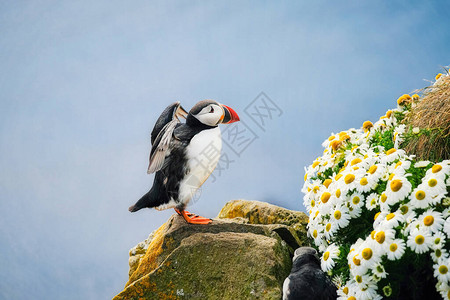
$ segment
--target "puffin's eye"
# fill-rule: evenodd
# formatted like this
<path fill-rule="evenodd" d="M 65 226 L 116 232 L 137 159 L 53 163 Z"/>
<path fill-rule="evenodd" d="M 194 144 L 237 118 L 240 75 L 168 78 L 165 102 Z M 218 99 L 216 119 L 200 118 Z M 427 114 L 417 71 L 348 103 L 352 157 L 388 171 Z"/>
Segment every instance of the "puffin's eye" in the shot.
<path fill-rule="evenodd" d="M 212 105 L 209 113 L 214 113 L 214 107 L 213 109 Z"/>

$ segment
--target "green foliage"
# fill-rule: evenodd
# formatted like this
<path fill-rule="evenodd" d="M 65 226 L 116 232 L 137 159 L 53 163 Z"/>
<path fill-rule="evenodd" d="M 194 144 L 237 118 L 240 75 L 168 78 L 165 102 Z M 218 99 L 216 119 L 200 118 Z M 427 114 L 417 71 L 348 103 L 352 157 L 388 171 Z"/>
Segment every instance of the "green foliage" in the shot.
<path fill-rule="evenodd" d="M 381 130 L 383 131 L 377 130 L 375 133 L 372 137 L 369 142 L 369 145 L 372 147 L 377 146 L 381 146 L 388 150 L 394 147 L 393 134 L 394 136 L 394 129 L 391 129 L 387 130 Z"/>

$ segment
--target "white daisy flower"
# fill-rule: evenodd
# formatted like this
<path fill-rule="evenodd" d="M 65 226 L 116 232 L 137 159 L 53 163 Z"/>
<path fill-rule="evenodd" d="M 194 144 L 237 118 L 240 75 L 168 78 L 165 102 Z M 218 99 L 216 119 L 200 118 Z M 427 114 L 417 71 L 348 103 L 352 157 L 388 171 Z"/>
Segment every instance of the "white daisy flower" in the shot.
<path fill-rule="evenodd" d="M 442 214 L 436 211 L 430 210 L 428 210 L 421 215 L 420 215 L 418 219 L 420 223 L 420 227 L 421 226 L 426 229 L 433 233 L 438 232 L 440 231 L 444 223 L 444 219 L 442 218 Z"/>
<path fill-rule="evenodd" d="M 379 221 L 378 226 L 374 226 L 374 228 L 380 227 L 386 229 L 398 227 L 400 223 L 404 223 L 405 221 L 404 217 L 401 212 L 402 211 L 396 211 L 394 212 L 388 213 L 384 212 L 377 218 Z"/>
<path fill-rule="evenodd" d="M 351 206 L 348 207 L 349 211 L 350 218 L 355 218 L 359 217 L 362 213 L 362 208 L 360 207 L 349 207 Z"/>
<path fill-rule="evenodd" d="M 427 171 L 425 177 L 432 176 L 441 177 L 439 178 L 444 178 L 446 174 L 447 175 L 450 174 L 450 165 L 448 164 L 448 160 L 443 161 L 434 165 L 428 170 Z"/>
<path fill-rule="evenodd" d="M 386 173 L 387 169 L 386 165 L 384 164 L 374 164 L 370 166 L 365 175 L 365 177 L 367 177 L 368 182 L 378 182 L 385 173 Z"/>
<path fill-rule="evenodd" d="M 321 267 L 324 272 L 327 272 L 333 268 L 335 264 L 335 260 L 339 257 L 339 252 L 340 254 L 339 248 L 336 244 L 332 243 L 334 244 L 329 245 L 327 249 L 324 252 L 321 258 Z"/>
<path fill-rule="evenodd" d="M 339 228 L 336 223 L 337 222 L 327 222 L 325 225 L 324 235 L 327 240 L 331 240 L 334 235 Z"/>
<path fill-rule="evenodd" d="M 342 177 L 338 180 L 341 184 L 341 190 L 344 194 L 348 192 L 350 190 L 354 189 L 358 183 L 360 179 L 358 175 L 358 173 L 353 170 L 344 170 L 346 171 L 342 172 Z"/>
<path fill-rule="evenodd" d="M 363 194 L 359 193 L 354 193 L 349 196 L 349 206 L 353 208 L 361 208 L 363 205 L 364 207 L 364 198 Z"/>
<path fill-rule="evenodd" d="M 412 208 L 411 208 L 410 204 L 407 203 L 405 204 L 400 205 L 398 211 L 403 217 L 406 223 L 410 223 L 415 217 L 416 215 Z"/>
<path fill-rule="evenodd" d="M 450 299 L 450 283 L 442 282 L 443 281 L 438 281 L 437 285 L 436 283 L 436 288 L 437 290 L 441 295 L 443 299 Z"/>
<path fill-rule="evenodd" d="M 391 242 L 390 242 L 388 246 L 387 257 L 390 260 L 396 260 L 400 259 L 403 255 L 405 251 L 406 246 L 404 241 L 401 239 L 396 239 Z"/>
<path fill-rule="evenodd" d="M 432 236 L 432 248 L 435 249 L 442 249 L 444 245 L 446 240 L 446 236 L 441 232 L 435 232 Z"/>
<path fill-rule="evenodd" d="M 373 238 L 373 240 L 377 242 L 375 243 L 374 243 L 379 251 L 381 255 L 382 254 L 386 253 L 391 242 L 395 239 L 396 231 L 394 230 L 389 228 L 385 229 L 383 228 L 382 223 L 379 229 L 374 231 Z"/>
<path fill-rule="evenodd" d="M 422 184 L 416 188 L 414 189 L 409 197 L 411 205 L 414 207 L 419 208 L 425 208 L 429 206 L 433 200 L 430 193 L 428 191 Z"/>
<path fill-rule="evenodd" d="M 431 244 L 432 243 L 430 234 L 427 231 L 419 229 L 415 229 L 410 232 L 410 233 L 407 240 L 407 246 L 413 251 L 419 254 L 427 252 L 430 248 Z"/>
<path fill-rule="evenodd" d="M 388 185 L 386 189 L 385 193 L 387 197 L 387 201 L 386 201 L 389 205 L 393 205 L 397 203 L 407 197 L 411 191 L 412 184 L 411 186 L 411 184 L 406 177 L 402 176 L 393 176 L 393 178 L 392 179 L 388 181 Z"/>
<path fill-rule="evenodd" d="M 369 280 L 365 287 L 361 287 L 359 291 L 356 292 L 356 299 L 367 300 L 371 300 L 375 299 L 378 295 L 376 291 L 377 287 L 377 285 Z"/>
<path fill-rule="evenodd" d="M 385 269 L 383 265 L 381 264 L 376 264 L 372 270 L 373 274 L 377 276 L 379 278 L 386 278 L 388 274 Z"/>
<path fill-rule="evenodd" d="M 385 152 L 386 155 L 382 157 L 381 162 L 384 163 L 390 163 L 401 157 L 405 155 L 405 151 L 400 149 L 398 150 L 394 148 L 391 148 Z"/>
<path fill-rule="evenodd" d="M 434 275 L 439 281 L 449 283 L 450 281 L 450 271 L 449 273 L 450 265 L 450 260 L 447 256 L 447 258 L 443 258 L 439 259 L 437 263 L 433 265 L 434 271 Z"/>
<path fill-rule="evenodd" d="M 434 249 L 431 253 L 431 257 L 433 261 L 433 262 L 438 263 L 439 260 L 443 258 L 448 258 L 449 254 L 448 254 L 447 250 L 443 249 Z"/>
<path fill-rule="evenodd" d="M 378 194 L 374 193 L 372 193 L 368 195 L 366 199 L 366 208 L 371 211 L 372 210 L 377 209 L 378 205 Z"/>
<path fill-rule="evenodd" d="M 371 268 L 375 265 L 381 261 L 381 255 L 379 255 L 379 251 L 377 251 L 377 248 L 374 241 L 369 237 L 369 239 L 364 242 L 360 247 L 361 261 L 361 266 L 364 268 L 370 269 Z"/>
<path fill-rule="evenodd" d="M 426 189 L 432 196 L 433 197 L 439 194 L 444 194 L 446 193 L 446 189 L 445 178 L 437 176 L 436 177 L 433 173 L 432 175 L 426 176 L 423 178 L 421 186 L 422 184 Z"/>
<path fill-rule="evenodd" d="M 330 222 L 335 223 L 338 228 L 342 228 L 346 227 L 349 223 L 350 217 L 349 213 L 348 208 L 340 204 L 338 204 L 331 215 Z"/>

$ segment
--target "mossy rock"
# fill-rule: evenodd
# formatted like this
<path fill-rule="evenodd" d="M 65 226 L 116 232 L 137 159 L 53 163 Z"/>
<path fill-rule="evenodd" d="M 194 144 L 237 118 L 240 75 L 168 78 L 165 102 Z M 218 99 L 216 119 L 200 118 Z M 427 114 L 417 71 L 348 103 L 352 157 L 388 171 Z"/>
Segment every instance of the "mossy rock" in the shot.
<path fill-rule="evenodd" d="M 298 241 L 299 245 L 306 245 L 308 241 L 307 238 L 307 231 L 306 227 L 308 222 L 308 217 L 305 213 L 298 211 L 294 211 L 264 202 L 243 200 L 234 200 L 228 202 L 219 213 L 218 218 L 225 218 L 229 219 L 240 218 L 244 219 L 248 224 L 281 224 L 286 225 Z"/>
<path fill-rule="evenodd" d="M 306 235 L 301 239 L 297 237 L 297 231 L 285 224 L 250 224 L 245 218 L 239 217 L 231 219 L 214 219 L 210 225 L 196 225 L 188 224 L 179 215 L 174 215 L 146 240 L 138 245 L 130 251 L 130 276 L 124 290 L 116 296 L 115 300 L 126 299 L 280 299 L 282 295 L 282 283 L 290 272 L 292 252 L 306 240 Z"/>

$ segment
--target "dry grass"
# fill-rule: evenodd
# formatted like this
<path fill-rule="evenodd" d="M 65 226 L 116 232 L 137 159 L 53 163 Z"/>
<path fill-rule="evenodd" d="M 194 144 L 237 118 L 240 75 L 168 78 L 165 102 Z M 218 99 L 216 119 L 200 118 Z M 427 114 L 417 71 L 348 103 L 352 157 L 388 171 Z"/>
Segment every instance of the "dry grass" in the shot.
<path fill-rule="evenodd" d="M 417 104 L 414 104 L 408 117 L 406 118 L 405 123 L 413 128 L 417 127 L 422 131 L 417 136 L 413 134 L 405 140 L 403 147 L 408 154 L 415 154 L 417 158 L 425 160 L 438 161 L 446 159 L 450 159 L 450 76 L 442 76 L 438 85 L 426 88 L 422 92 L 423 96 Z"/>

